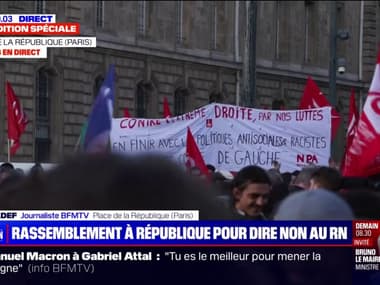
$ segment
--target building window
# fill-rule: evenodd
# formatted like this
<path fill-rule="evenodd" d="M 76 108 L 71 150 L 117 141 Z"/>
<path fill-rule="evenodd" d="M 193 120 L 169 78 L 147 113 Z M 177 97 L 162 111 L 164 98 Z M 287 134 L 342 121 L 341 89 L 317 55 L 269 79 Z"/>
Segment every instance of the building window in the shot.
<path fill-rule="evenodd" d="M 43 70 L 39 70 L 38 75 L 38 83 L 37 104 L 36 108 L 37 114 L 37 120 L 43 120 L 48 121 L 49 119 L 49 82 L 49 75 L 47 71 L 42 69 Z"/>
<path fill-rule="evenodd" d="M 143 81 L 142 81 L 137 84 L 136 95 L 136 116 L 140 118 L 145 118 L 147 117 L 148 99 L 149 94 L 151 90 L 151 86 L 150 84 Z"/>
<path fill-rule="evenodd" d="M 45 13 L 46 3 L 46 1 L 42 0 L 35 0 L 35 9 L 36 13 L 40 14 Z"/>
<path fill-rule="evenodd" d="M 104 1 L 98 1 L 100 0 L 96 1 L 96 26 L 101 28 L 104 27 Z"/>
<path fill-rule="evenodd" d="M 174 115 L 177 116 L 184 114 L 186 109 L 186 99 L 188 95 L 188 92 L 186 88 L 178 88 L 175 90 L 174 97 Z"/>
<path fill-rule="evenodd" d="M 35 160 L 38 162 L 48 162 L 50 159 L 50 146 L 51 142 L 50 137 L 50 126 L 51 122 L 50 113 L 50 91 L 52 87 L 52 83 L 51 76 L 46 69 L 40 69 L 37 74 L 37 89 L 35 101 L 36 107 L 35 142 Z"/>
<path fill-rule="evenodd" d="M 50 147 L 51 143 L 50 139 L 36 138 L 35 141 L 35 161 L 38 162 L 49 162 L 50 160 Z"/>
<path fill-rule="evenodd" d="M 272 110 L 285 110 L 285 102 L 281 99 L 274 99 L 272 102 Z"/>
<path fill-rule="evenodd" d="M 93 93 L 94 99 L 96 98 L 101 87 L 103 83 L 104 79 L 105 78 L 101 75 L 100 75 L 96 77 L 95 80 L 93 89 Z"/>
<path fill-rule="evenodd" d="M 146 30 L 146 1 L 138 1 L 138 34 L 142 36 L 145 36 Z"/>
<path fill-rule="evenodd" d="M 222 103 L 223 99 L 223 97 L 221 93 L 219 92 L 212 92 L 209 96 L 209 103 Z"/>

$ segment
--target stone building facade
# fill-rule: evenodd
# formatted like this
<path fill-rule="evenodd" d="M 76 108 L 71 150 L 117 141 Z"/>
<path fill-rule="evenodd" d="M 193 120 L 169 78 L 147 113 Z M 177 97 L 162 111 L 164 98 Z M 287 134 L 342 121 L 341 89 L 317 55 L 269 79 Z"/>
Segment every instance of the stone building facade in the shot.
<path fill-rule="evenodd" d="M 115 117 L 121 117 L 125 107 L 135 117 L 162 117 L 162 100 L 167 97 L 173 113 L 180 114 L 214 101 L 232 104 L 244 104 L 245 88 L 247 81 L 244 71 L 248 63 L 246 45 L 248 2 L 241 1 L 0 1 L 1 14 L 48 13 L 57 14 L 57 22 L 79 22 L 81 26 L 81 36 L 97 36 L 97 48 L 48 48 L 48 59 L 18 60 L 0 60 L 0 85 L 5 87 L 5 80 L 10 81 L 31 120 L 21 140 L 21 146 L 12 161 L 26 161 L 57 162 L 63 157 L 74 152 L 82 126 L 90 111 L 93 101 L 110 63 L 116 64 Z M 288 109 L 297 108 L 308 74 L 314 78 L 324 93 L 328 95 L 329 39 L 329 2 L 307 1 L 258 1 L 257 5 L 256 66 L 256 108 L 270 108 L 274 99 L 282 99 Z M 368 89 L 376 59 L 377 44 L 380 34 L 380 7 L 378 1 L 340 1 L 337 6 L 337 28 L 350 31 L 350 39 L 338 43 L 336 55 L 347 58 L 347 73 L 337 76 L 338 105 L 344 120 L 341 131 L 343 135 L 346 124 L 350 89 L 355 86 L 357 93 L 364 95 Z M 1 142 L 4 146 L 0 154 L 4 162 L 7 156 L 6 100 L 0 102 L 0 121 Z"/>

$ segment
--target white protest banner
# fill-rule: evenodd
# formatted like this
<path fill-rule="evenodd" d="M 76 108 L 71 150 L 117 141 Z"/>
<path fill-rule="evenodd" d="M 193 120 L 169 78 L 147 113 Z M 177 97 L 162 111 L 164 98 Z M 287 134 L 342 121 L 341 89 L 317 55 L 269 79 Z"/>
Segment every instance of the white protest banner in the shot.
<path fill-rule="evenodd" d="M 210 104 L 183 115 L 171 118 L 158 119 L 119 118 L 113 120 L 111 136 L 111 148 L 113 152 L 129 155 L 145 153 L 156 153 L 169 156 L 183 165 L 185 161 L 186 140 L 187 126 L 190 128 L 206 163 L 214 165 L 218 169 L 237 171 L 248 165 L 257 165 L 266 169 L 270 168 L 272 160 L 278 160 L 281 164 L 281 172 L 293 171 L 310 164 L 321 165 L 328 165 L 330 154 L 331 115 L 330 107 L 302 110 L 282 111 L 262 110 L 223 104 Z"/>

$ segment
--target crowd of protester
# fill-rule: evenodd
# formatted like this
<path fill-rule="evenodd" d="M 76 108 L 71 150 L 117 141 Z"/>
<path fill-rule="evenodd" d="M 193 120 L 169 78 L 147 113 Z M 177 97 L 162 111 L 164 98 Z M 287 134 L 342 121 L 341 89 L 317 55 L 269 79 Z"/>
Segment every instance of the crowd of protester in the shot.
<path fill-rule="evenodd" d="M 331 220 L 380 219 L 380 196 L 379 185 L 376 179 L 368 178 L 344 178 L 334 167 L 324 167 L 310 166 L 292 173 L 281 173 L 281 162 L 274 161 L 271 169 L 267 170 L 254 165 L 245 167 L 236 173 L 218 169 L 208 164 L 209 178 L 201 177 L 200 172 L 193 168 L 189 171 L 162 157 L 146 156 L 121 157 L 114 155 L 87 155 L 83 154 L 68 160 L 47 171 L 37 164 L 27 173 L 13 167 L 11 163 L 5 163 L 0 166 L 0 209 L 17 210 L 199 210 L 200 220 L 297 220 Z M 236 264 L 233 279 L 239 278 L 257 284 L 292 285 L 349 284 L 351 276 L 344 270 L 352 266 L 339 268 L 342 258 L 349 262 L 352 255 L 351 251 L 329 248 L 328 251 L 318 250 L 326 256 L 324 263 L 283 263 L 279 265 L 267 264 L 256 265 Z"/>
<path fill-rule="evenodd" d="M 336 167 L 318 166 L 312 165 L 305 167 L 299 171 L 280 173 L 280 162 L 274 161 L 271 169 L 266 171 L 258 166 L 248 166 L 242 169 L 232 178 L 222 178 L 218 171 L 214 172 L 212 180 L 219 189 L 218 199 L 222 199 L 224 205 L 229 205 L 237 218 L 241 219 L 264 220 L 340 220 L 363 219 L 380 219 L 380 189 L 377 177 L 360 178 L 356 177 L 342 177 Z M 268 186 L 263 190 L 264 185 Z"/>
<path fill-rule="evenodd" d="M 44 171 L 38 162 L 27 174 L 20 169 L 15 169 L 11 163 L 3 163 L 0 167 L 0 208 L 5 209 L 87 209 L 164 210 L 179 209 L 200 210 L 201 217 L 208 219 L 277 220 L 297 220 L 380 219 L 380 187 L 377 178 L 351 178 L 343 177 L 335 167 L 309 165 L 299 171 L 281 173 L 281 162 L 273 161 L 271 169 L 267 170 L 254 165 L 245 167 L 235 173 L 223 170 L 218 170 L 212 165 L 208 165 L 209 178 L 201 177 L 200 172 L 193 168 L 188 172 L 165 158 L 148 156 L 126 158 L 113 155 L 84 155 L 71 159 L 48 171 Z"/>
<path fill-rule="evenodd" d="M 285 220 L 336 220 L 365 219 L 380 219 L 380 189 L 377 177 L 362 178 L 356 177 L 342 177 L 339 171 L 334 167 L 310 165 L 299 171 L 280 173 L 280 162 L 274 161 L 271 169 L 266 171 L 258 166 L 249 166 L 242 169 L 233 177 L 228 178 L 217 171 L 213 172 L 212 181 L 219 188 L 217 198 L 225 205 L 229 205 L 236 218 L 241 219 L 264 220 L 280 219 Z M 262 188 L 264 184 L 268 186 L 266 192 L 257 188 Z"/>

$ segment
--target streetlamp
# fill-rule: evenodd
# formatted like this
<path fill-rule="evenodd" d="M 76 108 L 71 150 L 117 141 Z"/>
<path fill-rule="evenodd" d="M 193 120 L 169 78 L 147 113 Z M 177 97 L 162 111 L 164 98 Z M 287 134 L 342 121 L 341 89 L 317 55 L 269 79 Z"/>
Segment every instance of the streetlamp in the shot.
<path fill-rule="evenodd" d="M 342 40 L 348 40 L 350 35 L 348 31 L 342 30 L 337 31 L 336 23 L 337 15 L 337 5 L 336 1 L 330 1 L 330 47 L 329 70 L 329 100 L 333 108 L 335 108 L 337 104 L 336 87 L 336 73 L 344 74 L 346 70 L 346 60 L 343 58 L 337 58 L 336 52 L 337 46 L 337 39 Z M 333 141 L 332 149 L 331 150 L 334 157 L 336 156 L 338 151 L 339 151 L 337 142 Z"/>
<path fill-rule="evenodd" d="M 349 39 L 350 35 L 348 31 L 342 30 L 337 31 L 336 26 L 336 2 L 332 0 L 331 7 L 331 13 L 330 36 L 330 57 L 329 64 L 330 62 L 329 71 L 329 96 L 330 102 L 334 108 L 337 104 L 336 89 L 336 71 L 340 74 L 344 74 L 346 70 L 346 60 L 343 58 L 337 58 L 336 52 L 337 46 L 337 39 L 341 40 L 345 40 Z"/>

